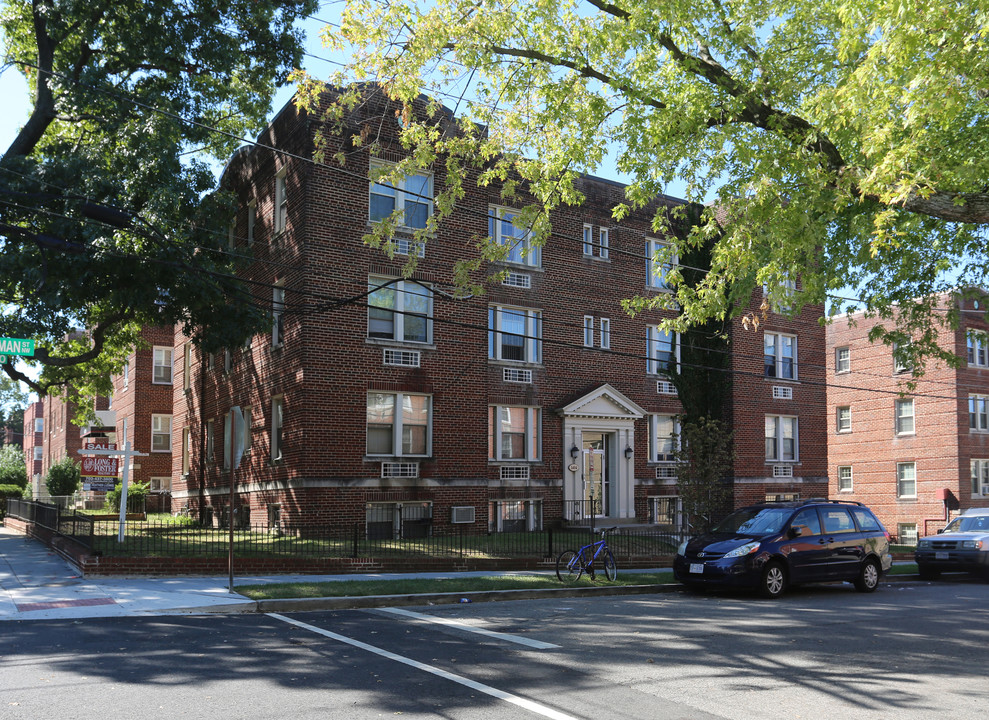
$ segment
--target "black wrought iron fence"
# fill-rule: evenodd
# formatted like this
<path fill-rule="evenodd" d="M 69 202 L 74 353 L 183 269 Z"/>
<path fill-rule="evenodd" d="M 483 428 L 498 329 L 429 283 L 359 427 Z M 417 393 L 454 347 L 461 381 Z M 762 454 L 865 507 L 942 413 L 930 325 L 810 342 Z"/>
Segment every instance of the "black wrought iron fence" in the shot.
<path fill-rule="evenodd" d="M 514 533 L 491 533 L 459 529 L 413 537 L 382 538 L 367 532 L 365 524 L 359 523 L 347 528 L 306 525 L 272 525 L 256 523 L 234 527 L 234 553 L 240 557 L 297 558 L 407 558 L 411 560 L 474 558 L 504 559 L 515 558 L 552 559 L 565 549 L 578 547 L 597 538 L 585 529 L 552 530 Z M 113 522 L 96 521 L 93 548 L 106 555 L 139 557 L 148 556 L 175 557 L 223 557 L 229 552 L 229 529 L 200 525 L 191 518 L 176 518 L 174 522 L 127 522 L 123 544 L 118 541 L 118 524 Z M 649 528 L 636 528 L 635 532 L 610 534 L 608 541 L 617 557 L 627 559 L 668 556 L 675 550 L 678 539 L 671 533 Z"/>
<path fill-rule="evenodd" d="M 75 541 L 86 548 L 92 549 L 94 537 L 94 521 L 91 516 L 64 509 L 58 503 L 50 503 L 33 500 L 11 499 L 8 504 L 8 516 L 20 519 Z"/>

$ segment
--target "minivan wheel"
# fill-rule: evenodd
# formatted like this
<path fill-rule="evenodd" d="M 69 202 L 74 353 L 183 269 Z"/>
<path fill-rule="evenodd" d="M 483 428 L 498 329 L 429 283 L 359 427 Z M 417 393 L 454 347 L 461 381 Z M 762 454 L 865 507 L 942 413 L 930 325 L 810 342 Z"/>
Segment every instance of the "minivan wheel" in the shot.
<path fill-rule="evenodd" d="M 781 596 L 785 590 L 787 582 L 785 569 L 779 561 L 770 561 L 764 566 L 760 588 L 760 592 L 763 597 L 772 599 Z"/>
<path fill-rule="evenodd" d="M 880 572 L 879 567 L 875 560 L 871 559 L 865 562 L 862 566 L 859 574 L 855 581 L 855 587 L 860 592 L 872 592 L 876 590 L 878 586 L 880 577 Z"/>

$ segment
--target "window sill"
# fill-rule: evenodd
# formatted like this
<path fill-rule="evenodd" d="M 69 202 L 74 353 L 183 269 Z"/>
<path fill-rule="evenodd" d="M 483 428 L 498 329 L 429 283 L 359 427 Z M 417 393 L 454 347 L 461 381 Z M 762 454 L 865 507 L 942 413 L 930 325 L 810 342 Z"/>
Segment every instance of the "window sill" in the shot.
<path fill-rule="evenodd" d="M 764 381 L 772 383 L 784 383 L 792 385 L 796 385 L 801 384 L 799 378 L 784 378 L 764 375 Z"/>
<path fill-rule="evenodd" d="M 916 432 L 905 432 L 903 433 L 895 433 L 894 438 L 911 438 L 916 437 Z"/>
<path fill-rule="evenodd" d="M 512 269 L 536 272 L 545 272 L 544 268 L 540 265 L 539 266 L 507 261 L 491 262 L 492 267 L 504 267 L 508 269 Z"/>
<path fill-rule="evenodd" d="M 367 463 L 386 462 L 419 462 L 430 461 L 433 459 L 431 455 L 411 455 L 407 456 L 399 455 L 365 455 L 362 461 Z"/>
<path fill-rule="evenodd" d="M 422 342 L 381 338 L 365 337 L 365 344 L 371 346 L 394 347 L 406 348 L 412 350 L 435 350 L 436 346 L 434 342 Z"/>
<path fill-rule="evenodd" d="M 507 367 L 540 369 L 543 368 L 543 363 L 539 362 L 522 361 L 488 358 L 488 365 Z"/>

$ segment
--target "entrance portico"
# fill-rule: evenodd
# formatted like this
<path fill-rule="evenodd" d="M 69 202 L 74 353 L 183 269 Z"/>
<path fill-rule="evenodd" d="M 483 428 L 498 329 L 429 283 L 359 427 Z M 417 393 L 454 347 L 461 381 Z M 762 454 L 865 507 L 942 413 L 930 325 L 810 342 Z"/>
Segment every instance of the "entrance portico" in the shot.
<path fill-rule="evenodd" d="M 581 522 L 592 517 L 604 519 L 631 519 L 635 517 L 634 486 L 635 422 L 645 417 L 646 411 L 610 385 L 604 384 L 558 410 L 563 419 L 565 466 L 563 494 L 564 506 L 564 519 L 570 522 Z"/>

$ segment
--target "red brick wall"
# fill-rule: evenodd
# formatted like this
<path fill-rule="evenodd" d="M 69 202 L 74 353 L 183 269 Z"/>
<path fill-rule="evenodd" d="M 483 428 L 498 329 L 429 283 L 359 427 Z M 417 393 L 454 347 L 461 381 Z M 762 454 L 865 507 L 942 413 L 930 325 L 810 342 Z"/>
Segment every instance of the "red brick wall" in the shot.
<path fill-rule="evenodd" d="M 970 459 L 989 458 L 989 434 L 969 431 L 968 392 L 989 393 L 989 369 L 966 366 L 954 370 L 939 361 L 928 363 L 914 390 L 906 386 L 910 373 L 895 373 L 891 347 L 868 341 L 868 332 L 878 321 L 857 314 L 854 325 L 840 317 L 828 329 L 828 359 L 829 463 L 830 489 L 834 496 L 861 501 L 872 507 L 893 535 L 900 523 L 916 524 L 920 536 L 933 533 L 944 524 L 945 506 L 939 495 L 944 489 L 951 493 L 949 504 L 953 514 L 964 508 L 989 506 L 989 498 L 972 497 L 970 479 Z M 941 345 L 966 358 L 966 329 L 988 329 L 981 312 L 964 312 L 962 329 L 944 332 Z M 914 399 L 915 434 L 895 435 L 894 405 L 901 396 Z M 897 498 L 897 463 L 914 462 L 916 467 L 916 498 Z M 835 374 L 835 348 L 850 347 L 851 372 Z M 836 415 L 838 406 L 851 407 L 852 432 L 836 432 Z M 839 466 L 852 466 L 853 492 L 838 492 L 837 475 Z"/>

